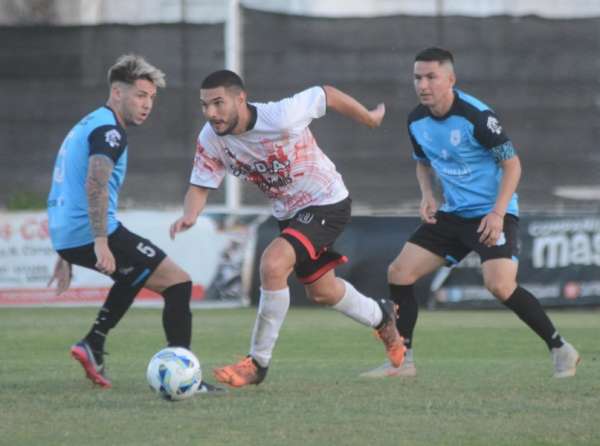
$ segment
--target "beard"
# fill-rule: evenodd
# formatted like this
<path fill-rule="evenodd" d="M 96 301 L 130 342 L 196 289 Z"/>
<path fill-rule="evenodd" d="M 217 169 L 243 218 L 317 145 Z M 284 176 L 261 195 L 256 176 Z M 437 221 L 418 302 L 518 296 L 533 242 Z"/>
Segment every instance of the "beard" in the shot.
<path fill-rule="evenodd" d="M 239 120 L 240 119 L 236 116 L 230 120 L 230 124 L 223 130 L 222 131 L 218 131 L 215 127 L 214 123 L 211 121 L 210 123 L 213 130 L 218 136 L 224 136 L 232 133 L 232 132 L 238 124 Z"/>

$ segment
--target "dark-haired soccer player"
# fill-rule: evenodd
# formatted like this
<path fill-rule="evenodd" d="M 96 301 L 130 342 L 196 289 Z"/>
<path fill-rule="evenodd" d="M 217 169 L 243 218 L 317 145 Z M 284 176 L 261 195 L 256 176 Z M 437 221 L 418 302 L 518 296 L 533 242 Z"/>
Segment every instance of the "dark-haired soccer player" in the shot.
<path fill-rule="evenodd" d="M 189 306 L 191 294 L 190 276 L 149 240 L 130 232 L 117 220 L 116 213 L 120 188 L 124 180 L 127 167 L 127 142 L 126 127 L 142 125 L 149 116 L 159 87 L 165 87 L 165 74 L 138 55 L 124 55 L 108 70 L 109 96 L 107 104 L 88 114 L 71 129 L 61 146 L 55 164 L 51 189 L 48 199 L 49 232 L 53 245 L 59 256 L 51 282 L 57 279 L 59 292 L 66 290 L 70 283 L 71 263 L 93 269 L 112 277 L 114 283 L 91 329 L 83 339 L 71 347 L 71 354 L 83 367 L 88 378 L 104 389 L 112 386 L 105 373 L 104 356 L 105 339 L 110 329 L 114 328 L 125 313 L 142 287 L 150 288 L 164 297 L 163 325 L 169 346 L 190 347 L 192 318 Z M 214 386 L 204 383 L 200 387 L 201 392 L 218 391 Z"/>
<path fill-rule="evenodd" d="M 405 349 L 395 326 L 395 314 L 392 303 L 385 299 L 374 300 L 363 295 L 347 282 L 335 276 L 334 268 L 348 259 L 332 249 L 332 245 L 350 219 L 351 203 L 348 192 L 335 166 L 319 147 L 308 126 L 312 120 L 324 116 L 328 107 L 368 127 L 379 127 L 385 112 L 384 104 L 369 111 L 353 98 L 331 86 L 315 86 L 280 101 L 265 103 L 248 103 L 245 88 L 239 76 L 231 71 L 221 70 L 211 74 L 202 82 L 200 96 L 203 113 L 208 121 L 200 132 L 189 188 L 184 201 L 184 214 L 170 227 L 171 236 L 192 226 L 205 205 L 209 190 L 219 186 L 227 172 L 256 185 L 271 200 L 273 214 L 279 222 L 281 232 L 263 252 L 260 265 L 261 295 L 248 357 L 239 363 L 215 369 L 214 373 L 219 381 L 237 387 L 259 383 L 264 379 L 280 329 L 288 310 L 290 297 L 287 279 L 293 270 L 304 284 L 308 296 L 316 303 L 329 306 L 362 324 L 376 329 L 385 346 L 390 361 L 397 366 L 402 364 Z"/>
<path fill-rule="evenodd" d="M 579 358 L 577 351 L 560 336 L 536 298 L 516 282 L 518 263 L 518 205 L 516 191 L 521 176 L 521 165 L 512 143 L 506 134 L 497 116 L 486 104 L 456 88 L 453 55 L 445 49 L 428 48 L 416 55 L 414 66 L 414 85 L 420 104 L 409 114 L 408 121 L 409 136 L 414 149 L 413 156 L 417 162 L 416 175 L 422 195 L 420 214 L 423 223 L 415 232 L 389 267 L 388 276 L 391 298 L 399 307 L 398 329 L 407 346 L 406 362 L 399 368 L 387 363 L 362 375 L 367 377 L 412 376 L 416 374 L 412 344 L 418 309 L 413 290 L 414 282 L 445 264 L 456 264 L 473 250 L 480 255 L 485 286 L 496 298 L 513 311 L 546 343 L 554 362 L 554 376 L 558 378 L 574 376 Z M 439 209 L 432 189 L 433 173 L 440 179 L 444 195 L 444 203 Z"/>

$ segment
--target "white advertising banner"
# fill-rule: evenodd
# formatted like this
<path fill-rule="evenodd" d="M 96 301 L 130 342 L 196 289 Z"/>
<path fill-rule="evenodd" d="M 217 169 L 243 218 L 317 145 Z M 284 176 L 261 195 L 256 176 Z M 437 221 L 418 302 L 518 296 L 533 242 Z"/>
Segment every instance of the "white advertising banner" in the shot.
<path fill-rule="evenodd" d="M 174 211 L 122 211 L 119 216 L 123 225 L 133 232 L 149 239 L 162 249 L 192 277 L 193 287 L 192 305 L 233 306 L 247 305 L 249 301 L 244 279 L 251 276 L 252 257 L 254 253 L 256 227 L 265 217 L 254 215 L 207 214 L 199 218 L 195 226 L 188 231 L 177 235 L 176 240 L 170 240 L 168 232 L 169 226 L 180 214 Z M 103 302 L 112 283 L 111 279 L 95 271 L 74 266 L 71 287 L 61 295 L 56 295 L 55 289 L 47 287 L 57 256 L 51 245 L 48 233 L 46 212 L 5 212 L 0 214 L 0 306 L 59 305 L 98 305 Z M 162 305 L 162 298 L 149 290 L 143 289 L 136 300 L 136 304 Z"/>

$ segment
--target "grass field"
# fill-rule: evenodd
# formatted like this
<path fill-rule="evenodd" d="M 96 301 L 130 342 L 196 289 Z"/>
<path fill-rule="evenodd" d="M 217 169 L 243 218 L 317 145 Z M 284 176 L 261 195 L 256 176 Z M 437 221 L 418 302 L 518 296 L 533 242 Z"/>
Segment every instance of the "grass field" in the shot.
<path fill-rule="evenodd" d="M 284 326 L 267 381 L 257 387 L 235 390 L 222 397 L 198 397 L 178 403 L 164 402 L 149 391 L 144 377 L 148 360 L 163 344 L 159 310 L 133 309 L 109 337 L 107 362 L 114 385 L 112 390 L 99 390 L 84 379 L 81 367 L 68 357 L 68 347 L 86 331 L 96 312 L 96 309 L 0 309 L 0 445 L 19 445 L 120 445 L 445 445 L 600 445 L 600 310 L 550 313 L 561 332 L 578 348 L 584 359 L 574 379 L 556 380 L 551 378 L 551 362 L 544 345 L 509 312 L 421 312 L 416 338 L 417 377 L 405 379 L 364 380 L 357 374 L 382 361 L 383 349 L 368 330 L 334 312 L 322 309 L 292 309 Z M 195 311 L 193 348 L 203 363 L 203 371 L 209 376 L 211 368 L 234 360 L 246 353 L 255 309 Z"/>

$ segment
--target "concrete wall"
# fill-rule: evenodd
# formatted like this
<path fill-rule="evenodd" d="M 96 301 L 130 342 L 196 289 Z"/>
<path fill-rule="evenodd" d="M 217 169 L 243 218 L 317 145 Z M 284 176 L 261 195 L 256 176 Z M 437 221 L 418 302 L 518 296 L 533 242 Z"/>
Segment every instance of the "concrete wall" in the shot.
<path fill-rule="evenodd" d="M 520 189 L 524 209 L 556 212 L 573 208 L 599 211 L 598 201 L 571 201 L 552 194 L 556 187 L 597 185 L 600 159 L 596 144 L 600 136 L 599 109 L 600 19 L 548 20 L 532 17 L 513 18 L 421 17 L 398 16 L 364 19 L 320 19 L 244 10 L 244 73 L 252 101 L 276 99 L 315 84 L 332 83 L 371 106 L 383 100 L 389 109 L 383 127 L 377 130 L 365 129 L 333 114 L 313 123 L 313 129 L 321 145 L 342 171 L 357 206 L 379 209 L 416 209 L 419 199 L 406 129 L 406 113 L 416 104 L 411 79 L 413 55 L 424 46 L 441 45 L 455 51 L 459 87 L 489 103 L 499 114 L 522 157 L 524 173 Z M 0 113 L 0 206 L 18 191 L 30 191 L 43 197 L 48 190 L 52 161 L 64 135 L 79 117 L 106 101 L 105 71 L 118 55 L 132 51 L 142 53 L 168 74 L 168 88 L 161 93 L 149 123 L 130 132 L 131 164 L 123 196 L 123 205 L 179 205 L 187 183 L 195 136 L 202 123 L 196 91 L 204 75 L 223 66 L 223 25 L 209 25 L 173 25 L 74 27 L 0 27 L 0 96 L 4 105 Z M 245 203 L 265 203 L 255 190 L 245 188 Z M 223 193 L 213 194 L 213 202 L 221 201 Z"/>

